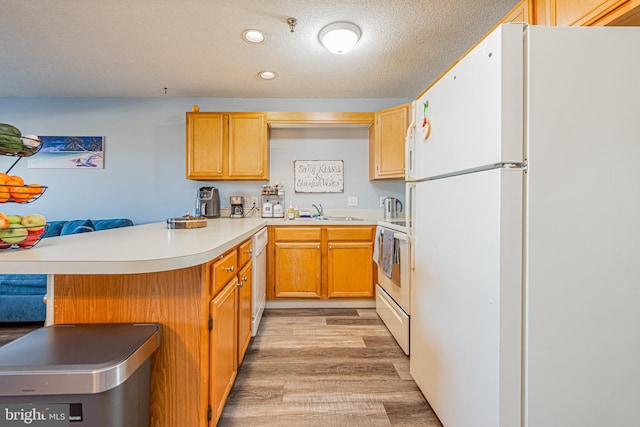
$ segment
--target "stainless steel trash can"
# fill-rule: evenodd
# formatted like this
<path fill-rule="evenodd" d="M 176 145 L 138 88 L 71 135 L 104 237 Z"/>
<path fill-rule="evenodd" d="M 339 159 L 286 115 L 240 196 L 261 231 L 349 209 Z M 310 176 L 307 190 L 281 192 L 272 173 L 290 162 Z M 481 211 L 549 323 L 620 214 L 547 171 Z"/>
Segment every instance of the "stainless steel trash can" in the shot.
<path fill-rule="evenodd" d="M 156 324 L 85 324 L 81 325 L 56 325 L 38 329 L 0 348 L 0 426 L 24 425 L 28 422 L 29 426 L 111 427 L 140 427 L 149 425 L 150 357 L 160 344 L 160 327 Z"/>

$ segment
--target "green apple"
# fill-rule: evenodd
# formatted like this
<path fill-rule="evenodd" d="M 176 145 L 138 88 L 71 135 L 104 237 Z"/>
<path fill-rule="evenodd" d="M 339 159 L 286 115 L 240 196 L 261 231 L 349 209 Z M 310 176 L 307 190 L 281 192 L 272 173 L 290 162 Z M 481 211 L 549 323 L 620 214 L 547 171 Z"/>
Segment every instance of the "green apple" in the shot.
<path fill-rule="evenodd" d="M 10 224 L 21 224 L 22 222 L 22 216 L 18 215 L 7 215 L 7 219 L 8 218 Z"/>
<path fill-rule="evenodd" d="M 9 227 L 4 229 L 0 230 L 0 238 L 4 243 L 12 244 L 19 243 L 26 239 L 28 233 L 27 229 L 23 226 L 19 224 L 9 224 Z"/>
<path fill-rule="evenodd" d="M 32 231 L 38 231 L 42 229 L 46 224 L 46 219 L 43 215 L 39 214 L 31 214 L 22 218 L 21 222 L 22 226 L 27 227 L 27 230 Z"/>

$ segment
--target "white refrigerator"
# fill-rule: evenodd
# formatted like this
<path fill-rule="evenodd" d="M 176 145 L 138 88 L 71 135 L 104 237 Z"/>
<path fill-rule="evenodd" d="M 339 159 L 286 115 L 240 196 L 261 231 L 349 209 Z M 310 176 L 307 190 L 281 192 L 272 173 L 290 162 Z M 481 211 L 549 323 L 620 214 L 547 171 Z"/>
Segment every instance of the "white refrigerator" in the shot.
<path fill-rule="evenodd" d="M 414 125 L 409 134 L 407 196 L 410 208 L 409 231 L 412 244 L 411 353 L 410 372 L 445 427 L 619 427 L 640 425 L 640 58 L 640 28 L 541 27 L 507 23 L 494 31 L 414 103 Z"/>

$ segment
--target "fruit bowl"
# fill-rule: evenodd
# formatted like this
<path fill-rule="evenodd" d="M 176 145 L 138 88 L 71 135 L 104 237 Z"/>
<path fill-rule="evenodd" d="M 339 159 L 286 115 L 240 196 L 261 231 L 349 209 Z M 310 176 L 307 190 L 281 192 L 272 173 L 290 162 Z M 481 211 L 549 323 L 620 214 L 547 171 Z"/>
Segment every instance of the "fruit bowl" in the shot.
<path fill-rule="evenodd" d="M 16 224 L 12 224 L 8 227 L 4 228 L 0 228 L 0 251 L 6 250 L 25 249 L 29 249 L 35 246 L 47 234 L 48 224 L 38 227 L 29 227 Z"/>
<path fill-rule="evenodd" d="M 20 185 L 0 184 L 0 203 L 12 202 L 21 203 L 30 203 L 41 197 L 48 187 L 37 184 Z"/>
<path fill-rule="evenodd" d="M 34 135 L 30 135 L 18 137 L 0 133 L 0 153 L 7 156 L 28 157 L 33 155 L 40 151 L 43 145 L 38 137 Z"/>

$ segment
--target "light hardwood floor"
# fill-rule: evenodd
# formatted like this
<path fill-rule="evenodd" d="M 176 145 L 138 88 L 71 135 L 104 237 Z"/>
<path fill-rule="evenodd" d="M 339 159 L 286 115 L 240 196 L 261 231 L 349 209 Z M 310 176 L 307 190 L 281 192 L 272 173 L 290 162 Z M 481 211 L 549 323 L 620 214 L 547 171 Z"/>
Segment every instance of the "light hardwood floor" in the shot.
<path fill-rule="evenodd" d="M 409 374 L 409 361 L 378 317 L 374 309 L 327 309 L 297 310 L 266 310 L 258 334 L 252 340 L 218 425 L 252 427 L 268 426 L 287 427 L 336 427 L 415 426 L 442 427 Z M 43 325 L 30 325 L 0 324 L 0 346 Z"/>
<path fill-rule="evenodd" d="M 345 426 L 441 426 L 438 420 L 409 374 L 409 361 L 378 317 L 374 309 L 266 310 L 257 336 L 253 338 L 217 426 L 293 426 L 297 427 L 316 426 L 328 427 Z"/>

